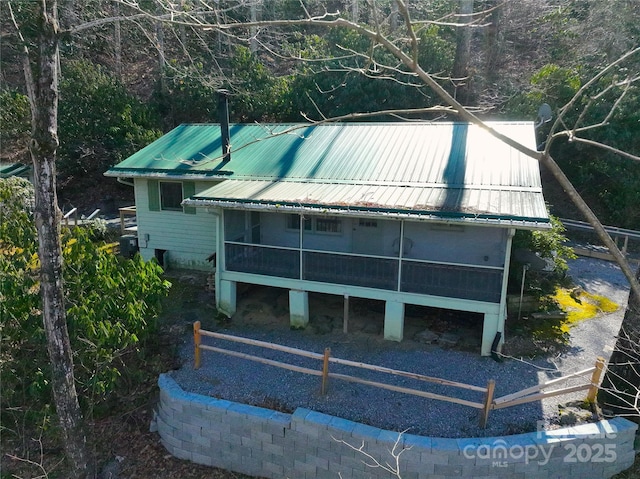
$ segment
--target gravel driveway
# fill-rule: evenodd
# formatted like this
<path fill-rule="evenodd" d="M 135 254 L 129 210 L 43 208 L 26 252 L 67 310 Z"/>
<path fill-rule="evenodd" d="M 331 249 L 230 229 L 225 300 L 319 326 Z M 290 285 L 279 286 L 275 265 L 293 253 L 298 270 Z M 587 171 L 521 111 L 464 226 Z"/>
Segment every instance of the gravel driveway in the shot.
<path fill-rule="evenodd" d="M 423 398 L 332 379 L 326 396 L 320 396 L 320 378 L 203 350 L 202 368 L 193 370 L 193 340 L 188 336 L 181 350 L 182 367 L 170 374 L 186 391 L 287 410 L 303 407 L 387 429 L 440 437 L 494 436 L 535 430 L 540 419 L 549 425 L 558 421 L 558 405 L 585 398 L 584 392 L 492 411 L 486 430 L 478 428 L 478 410 L 466 406 Z M 409 340 L 398 343 L 382 340 L 379 335 L 335 331 L 320 335 L 304 331 L 292 331 L 284 324 L 272 324 L 267 327 L 230 322 L 218 331 L 322 353 L 325 347 L 331 347 L 331 356 L 374 364 L 485 387 L 489 378 L 496 381 L 496 397 L 511 393 L 546 380 L 593 366 L 596 356 L 608 357 L 623 316 L 628 294 L 626 280 L 616 265 L 602 260 L 580 258 L 569 262 L 570 272 L 576 283 L 589 292 L 603 295 L 621 305 L 618 311 L 582 322 L 571 330 L 570 349 L 559 356 L 526 362 L 510 358 L 500 363 L 473 352 L 445 349 Z M 370 372 L 332 365 L 331 372 L 338 372 L 441 394 L 451 395 L 482 403 L 481 393 Z M 321 366 L 319 362 L 262 349 L 259 353 L 273 360 L 282 360 L 318 370 Z M 215 345 L 249 353 L 257 353 L 253 347 L 216 341 Z M 212 338 L 203 338 L 203 343 L 214 344 Z"/>

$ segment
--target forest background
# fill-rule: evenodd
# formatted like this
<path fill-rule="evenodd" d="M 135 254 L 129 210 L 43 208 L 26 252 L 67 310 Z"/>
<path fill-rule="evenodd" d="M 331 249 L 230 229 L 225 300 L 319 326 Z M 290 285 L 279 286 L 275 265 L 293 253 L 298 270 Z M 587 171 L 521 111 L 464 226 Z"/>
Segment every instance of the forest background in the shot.
<path fill-rule="evenodd" d="M 132 191 L 102 177 L 102 172 L 181 123 L 218 122 L 216 90 L 224 88 L 231 92 L 231 122 L 297 122 L 375 111 L 419 109 L 433 105 L 435 97 L 428 87 L 398 71 L 378 66 L 395 64 L 388 53 L 375 51 L 372 59 L 355 52 L 367 51 L 369 41 L 352 30 L 307 26 L 216 31 L 185 23 L 166 23 L 138 13 L 134 6 L 103 0 L 75 0 L 61 15 L 61 21 L 95 26 L 66 36 L 61 47 L 61 72 L 59 118 L 58 189 L 62 207 L 96 207 L 108 195 L 132 199 Z M 526 2 L 505 2 L 493 0 L 425 0 L 409 4 L 414 18 L 430 18 L 417 33 L 419 41 L 419 61 L 452 94 L 481 118 L 535 121 L 540 104 L 548 103 L 554 110 L 564 105 L 596 72 L 638 44 L 640 2 L 624 0 L 530 0 Z M 551 154 L 603 223 L 640 230 L 640 164 L 582 143 L 557 142 Z M 376 2 L 376 12 L 364 1 L 246 0 L 217 10 L 225 23 L 302 18 L 337 11 L 364 24 L 382 17 L 391 31 L 402 21 L 391 0 Z M 30 116 L 18 43 L 4 40 L 0 45 L 0 160 L 30 162 L 27 146 L 30 129 Z M 582 135 L 636 155 L 640 152 L 640 103 L 637 90 L 631 89 L 605 126 Z M 555 215 L 580 218 L 547 174 L 545 194 Z M 397 121 L 399 117 L 456 120 L 443 112 L 368 116 L 365 121 Z M 33 2 L 16 2 L 12 11 L 19 25 L 27 25 L 27 38 Z M 595 101 L 583 123 L 594 123 L 607 105 L 605 97 Z M 2 6 L 3 32 L 12 29 L 6 6 Z M 637 72 L 640 60 L 637 54 L 624 67 Z M 146 11 L 157 11 L 159 19 L 165 12 L 160 5 L 145 5 Z M 476 16 L 460 16 L 464 4 L 471 5 Z M 187 11 L 196 5 L 183 0 L 175 7 Z M 460 47 L 462 34 L 467 35 L 467 47 Z M 545 133 L 545 124 L 540 129 L 541 140 Z"/>
<path fill-rule="evenodd" d="M 421 19 L 411 26 L 412 38 L 402 38 L 400 2 L 258 0 L 226 2 L 216 1 L 204 16 L 199 13 L 202 3 L 120 2 L 69 0 L 60 3 L 60 97 L 57 136 L 61 142 L 57 151 L 58 192 L 64 209 L 74 206 L 92 208 L 111 194 L 131 202 L 132 191 L 102 177 L 103 171 L 182 122 L 217 122 L 217 90 L 223 87 L 232 93 L 232 122 L 261 122 L 306 121 L 337 117 L 343 120 L 396 121 L 401 119 L 456 120 L 449 109 L 440 107 L 435 94 L 385 50 L 353 29 L 331 29 L 303 19 L 337 18 L 325 12 L 339 12 L 347 19 L 383 32 L 401 43 L 415 42 L 417 62 L 447 91 L 481 119 L 535 120 L 540 104 L 548 102 L 553 113 L 565 105 L 561 113 L 567 125 L 590 125 L 580 130 L 580 141 L 568 134 L 568 142 L 555 142 L 551 153 L 603 222 L 637 229 L 639 219 L 640 169 L 631 155 L 638 155 L 638 93 L 633 87 L 640 64 L 636 56 L 629 56 L 624 64 L 605 75 L 598 73 L 636 45 L 639 3 L 632 1 L 550 0 L 510 1 L 437 0 L 408 3 L 411 17 Z M 31 113 L 21 55 L 23 46 L 36 52 L 44 30 L 38 2 L 0 2 L 2 32 L 0 76 L 0 150 L 3 160 L 30 162 L 27 145 L 38 146 L 31 130 Z M 577 216 L 549 177 L 545 182 L 545 193 L 556 216 Z M 590 95 L 574 95 L 598 77 L 598 91 Z M 594 149 L 588 141 L 609 146 L 630 155 L 615 156 L 611 150 Z M 538 131 L 540 142 L 547 136 L 549 125 L 540 122 Z M 33 317 L 37 308 L 30 307 L 26 314 Z M 232 27 L 203 27 L 202 23 Z M 40 74 L 41 63 L 31 71 Z"/>

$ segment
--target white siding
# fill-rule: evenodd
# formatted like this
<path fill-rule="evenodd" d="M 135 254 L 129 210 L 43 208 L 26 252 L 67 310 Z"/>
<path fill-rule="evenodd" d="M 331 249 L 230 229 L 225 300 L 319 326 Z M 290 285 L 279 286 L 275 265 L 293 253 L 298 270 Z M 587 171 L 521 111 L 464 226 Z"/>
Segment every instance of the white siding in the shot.
<path fill-rule="evenodd" d="M 207 208 L 196 208 L 196 214 L 186 214 L 182 212 L 168 211 L 150 211 L 149 207 L 147 183 L 147 179 L 135 179 L 135 200 L 137 210 L 138 236 L 141 253 L 146 260 L 154 257 L 156 250 L 164 250 L 168 252 L 165 258 L 168 267 L 173 267 L 206 270 L 213 270 L 213 263 L 208 262 L 206 258 L 216 251 L 216 219 L 214 214 L 208 212 Z M 201 192 L 215 184 L 214 182 L 195 182 L 195 189 L 196 194 Z"/>

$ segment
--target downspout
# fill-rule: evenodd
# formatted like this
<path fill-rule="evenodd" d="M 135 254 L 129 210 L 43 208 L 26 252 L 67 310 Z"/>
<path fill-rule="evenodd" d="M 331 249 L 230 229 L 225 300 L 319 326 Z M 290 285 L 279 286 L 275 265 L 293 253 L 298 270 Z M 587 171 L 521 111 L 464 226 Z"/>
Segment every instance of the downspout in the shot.
<path fill-rule="evenodd" d="M 132 187 L 135 187 L 135 185 L 133 181 L 129 181 L 123 178 L 119 177 L 116 178 L 116 179 L 118 183 Z"/>

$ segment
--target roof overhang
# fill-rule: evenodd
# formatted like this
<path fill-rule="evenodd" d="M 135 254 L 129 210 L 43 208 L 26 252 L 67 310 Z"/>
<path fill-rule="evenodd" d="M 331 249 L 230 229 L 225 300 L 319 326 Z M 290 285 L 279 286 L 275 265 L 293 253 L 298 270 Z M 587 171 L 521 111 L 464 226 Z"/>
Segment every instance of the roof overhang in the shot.
<path fill-rule="evenodd" d="M 186 206 L 270 211 L 274 212 L 326 214 L 345 216 L 371 216 L 420 221 L 472 224 L 480 226 L 540 230 L 552 227 L 540 188 L 499 188 L 483 186 L 471 187 L 455 187 L 444 185 L 413 185 L 343 184 L 315 182 L 250 180 L 227 180 L 183 201 Z"/>
<path fill-rule="evenodd" d="M 162 170 L 154 171 L 149 169 L 141 170 L 121 168 L 114 167 L 102 174 L 107 177 L 126 178 L 140 178 L 163 179 L 186 180 L 226 180 L 234 173 L 231 171 L 199 172 L 184 172 L 180 170 L 170 171 L 172 170 Z"/>

